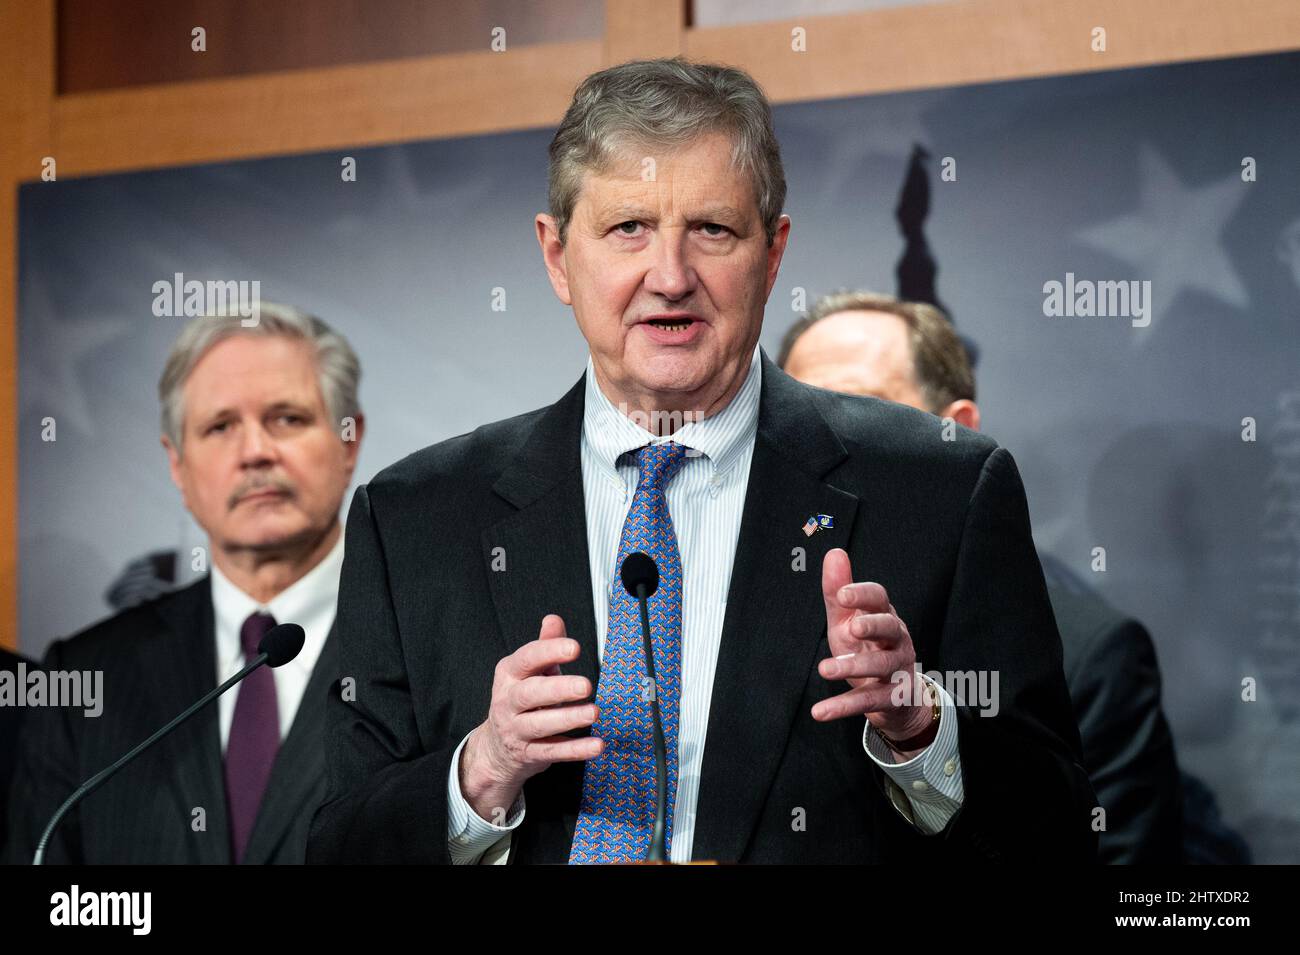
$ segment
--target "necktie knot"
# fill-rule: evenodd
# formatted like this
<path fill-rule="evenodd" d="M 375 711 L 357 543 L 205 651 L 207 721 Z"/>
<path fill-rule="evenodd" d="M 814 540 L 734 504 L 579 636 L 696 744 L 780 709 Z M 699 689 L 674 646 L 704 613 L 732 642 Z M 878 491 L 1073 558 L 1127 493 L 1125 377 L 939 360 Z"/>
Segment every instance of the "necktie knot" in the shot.
<path fill-rule="evenodd" d="M 240 638 L 242 651 L 246 659 L 250 659 L 258 655 L 258 648 L 263 638 L 276 624 L 274 617 L 266 613 L 255 612 L 246 619 L 241 628 Z"/>
<path fill-rule="evenodd" d="M 634 452 L 640 473 L 640 484 L 657 489 L 661 488 L 679 471 L 685 460 L 687 447 L 671 442 L 643 446 Z"/>

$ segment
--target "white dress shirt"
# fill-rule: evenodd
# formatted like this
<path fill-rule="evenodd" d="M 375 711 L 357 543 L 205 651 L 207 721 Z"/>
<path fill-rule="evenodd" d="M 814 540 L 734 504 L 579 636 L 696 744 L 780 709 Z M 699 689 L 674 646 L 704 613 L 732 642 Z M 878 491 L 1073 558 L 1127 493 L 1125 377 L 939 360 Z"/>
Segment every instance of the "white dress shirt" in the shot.
<path fill-rule="evenodd" d="M 211 572 L 211 584 L 214 609 L 218 684 L 237 673 L 246 664 L 240 641 L 240 633 L 244 622 L 253 613 L 270 613 L 277 623 L 298 623 L 305 631 L 304 647 L 295 659 L 270 671 L 274 674 L 281 741 L 286 738 L 334 619 L 343 557 L 344 536 L 341 532 L 336 544 L 320 562 L 301 578 L 265 604 L 259 603 L 231 582 L 214 563 Z M 225 752 L 240 685 L 218 698 L 221 748 Z"/>
<path fill-rule="evenodd" d="M 683 570 L 680 715 L 678 737 L 678 782 L 674 804 L 670 857 L 673 862 L 690 861 L 711 696 L 735 554 L 757 429 L 762 370 L 757 347 L 744 384 L 726 407 L 711 417 L 683 424 L 671 436 L 657 439 L 614 406 L 598 387 L 590 357 L 587 368 L 581 458 L 598 653 L 603 658 L 609 603 L 620 536 L 639 481 L 639 470 L 630 452 L 647 444 L 670 440 L 689 449 L 684 465 L 666 486 L 665 496 L 678 541 Z M 893 763 L 892 754 L 864 718 L 864 751 L 886 773 L 894 807 L 922 832 L 938 833 L 961 805 L 963 796 L 954 701 L 940 686 L 943 704 L 939 734 L 928 748 L 905 763 Z M 448 784 L 448 846 L 453 863 L 476 863 L 490 847 L 498 863 L 508 834 L 523 821 L 524 809 L 522 794 L 504 820 L 484 820 L 471 809 L 460 791 L 458 768 L 463 739 L 452 760 Z"/>

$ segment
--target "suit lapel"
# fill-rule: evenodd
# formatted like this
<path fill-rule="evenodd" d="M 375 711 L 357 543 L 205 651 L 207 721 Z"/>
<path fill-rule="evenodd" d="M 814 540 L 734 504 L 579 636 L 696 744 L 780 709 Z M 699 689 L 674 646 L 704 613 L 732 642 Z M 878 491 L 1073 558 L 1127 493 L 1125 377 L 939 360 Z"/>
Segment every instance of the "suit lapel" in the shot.
<path fill-rule="evenodd" d="M 315 811 L 311 801 L 316 797 L 325 775 L 324 742 L 324 727 L 327 698 L 337 674 L 337 640 L 331 627 L 303 694 L 289 731 L 277 754 L 244 856 L 245 864 L 267 864 L 294 828 L 302 814 Z"/>
<path fill-rule="evenodd" d="M 158 726 L 173 718 L 216 685 L 215 629 L 210 580 L 206 579 L 158 608 L 167 628 L 153 649 L 154 661 L 146 661 L 152 685 L 141 690 L 158 698 Z M 212 702 L 171 734 L 171 750 L 166 759 L 168 777 L 187 813 L 202 806 L 206 817 L 206 832 L 193 834 L 199 863 L 225 864 L 231 861 L 217 701 Z"/>
<path fill-rule="evenodd" d="M 580 449 L 585 392 L 585 376 L 558 402 L 542 413 L 528 440 L 494 485 L 493 491 L 516 509 L 484 529 L 481 540 L 486 566 L 506 568 L 487 574 L 506 654 L 537 638 L 542 618 L 550 612 L 563 618 L 568 636 L 580 644 L 580 656 L 563 672 L 587 677 L 595 691 L 599 672 Z M 510 861 L 565 861 L 572 838 L 581 796 L 583 763 L 559 763 L 530 780 L 524 791 L 531 816 L 560 820 L 561 826 L 535 826 L 515 842 Z"/>
<path fill-rule="evenodd" d="M 568 636 L 580 642 L 581 656 L 564 672 L 588 677 L 594 686 L 599 676 L 580 454 L 580 437 L 584 400 L 585 376 L 555 405 L 544 411 L 523 449 L 497 480 L 493 490 L 518 509 L 485 529 L 481 536 L 484 558 L 489 567 L 505 567 L 489 574 L 491 594 L 508 653 L 537 638 L 542 617 L 551 612 L 563 617 Z"/>
<path fill-rule="evenodd" d="M 825 635 L 825 614 L 821 591 L 821 560 L 832 547 L 847 547 L 858 499 L 821 479 L 847 456 L 844 448 L 817 408 L 810 391 L 785 375 L 764 355 L 758 430 L 748 483 L 711 699 L 692 855 L 696 859 L 731 861 L 740 859 L 752 836 Z M 835 526 L 808 536 L 801 529 L 810 515 L 833 515 Z M 806 557 L 802 570 L 796 570 L 798 547 Z"/>

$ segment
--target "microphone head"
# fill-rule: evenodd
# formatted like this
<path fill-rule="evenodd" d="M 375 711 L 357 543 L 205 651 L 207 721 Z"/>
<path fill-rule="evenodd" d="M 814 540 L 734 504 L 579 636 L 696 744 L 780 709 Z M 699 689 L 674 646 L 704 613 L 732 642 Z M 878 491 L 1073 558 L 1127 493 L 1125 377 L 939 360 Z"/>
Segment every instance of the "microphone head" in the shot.
<path fill-rule="evenodd" d="M 269 667 L 278 667 L 294 659 L 302 649 L 305 641 L 305 632 L 301 626 L 293 623 L 283 623 L 274 627 L 263 636 L 258 647 L 259 654 L 267 654 Z"/>
<path fill-rule="evenodd" d="M 620 574 L 623 585 L 629 594 L 635 598 L 638 597 L 637 588 L 639 584 L 645 584 L 645 595 L 648 597 L 654 594 L 659 584 L 659 572 L 655 562 L 647 553 L 635 552 L 628 555 L 621 565 Z"/>

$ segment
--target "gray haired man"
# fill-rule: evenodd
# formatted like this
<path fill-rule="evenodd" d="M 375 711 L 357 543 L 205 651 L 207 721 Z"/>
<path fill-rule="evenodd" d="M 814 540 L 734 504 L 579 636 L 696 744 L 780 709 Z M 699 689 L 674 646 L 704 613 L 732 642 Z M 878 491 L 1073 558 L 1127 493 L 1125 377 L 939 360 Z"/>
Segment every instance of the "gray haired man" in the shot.
<path fill-rule="evenodd" d="M 583 377 L 555 404 L 416 452 L 358 489 L 348 516 L 348 555 L 339 592 L 340 653 L 356 694 L 329 700 L 330 795 L 314 819 L 309 862 L 592 863 L 642 860 L 826 863 L 1096 858 L 1087 812 L 1093 804 L 1060 666 L 1061 649 L 1031 538 L 1022 486 L 1010 455 L 983 436 L 959 445 L 933 440 L 928 415 L 898 405 L 811 389 L 782 373 L 756 345 L 791 230 L 779 149 L 767 98 L 745 72 L 675 59 L 624 63 L 584 79 L 550 145 L 549 209 L 532 223 L 555 296 L 571 308 L 590 355 Z M 916 669 L 918 659 L 941 670 L 1000 672 L 1004 704 L 991 719 L 957 707 L 945 688 Z M 654 667 L 647 666 L 639 613 L 619 571 L 634 553 L 651 554 L 660 572 L 648 606 Z M 663 714 L 659 755 L 653 711 Z"/>
<path fill-rule="evenodd" d="M 200 317 L 183 330 L 161 376 L 162 444 L 184 504 L 207 535 L 210 572 L 192 585 L 126 610 L 48 649 L 46 668 L 103 671 L 105 704 L 100 718 L 83 717 L 80 711 L 37 710 L 24 730 L 11 807 L 9 861 L 28 861 L 47 819 L 80 782 L 105 767 L 208 690 L 240 669 L 270 626 L 289 621 L 303 626 L 307 640 L 297 659 L 274 670 L 261 668 L 85 799 L 62 824 L 47 852 L 48 861 L 79 863 L 300 863 L 304 860 L 308 822 L 324 791 L 322 736 L 325 699 L 337 668 L 332 633 L 343 548 L 339 509 L 354 470 L 365 422 L 356 399 L 361 366 L 348 343 L 321 320 L 291 307 L 262 303 L 259 323 L 248 328 L 236 317 Z"/>

